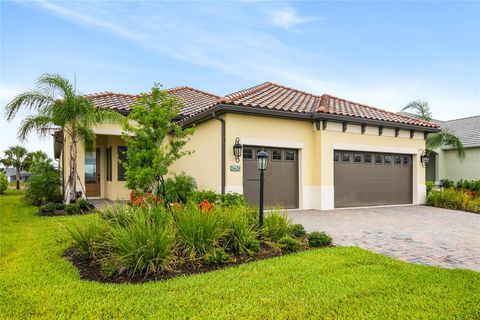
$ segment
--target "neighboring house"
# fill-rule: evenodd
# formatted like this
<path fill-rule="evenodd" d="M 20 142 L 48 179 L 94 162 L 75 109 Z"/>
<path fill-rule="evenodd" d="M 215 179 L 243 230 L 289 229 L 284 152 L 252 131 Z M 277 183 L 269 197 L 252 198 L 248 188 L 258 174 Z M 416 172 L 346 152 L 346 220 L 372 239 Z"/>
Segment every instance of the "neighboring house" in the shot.
<path fill-rule="evenodd" d="M 7 177 L 9 182 L 16 182 L 16 169 L 11 167 L 9 167 L 5 169 L 5 173 Z M 20 181 L 27 181 L 30 176 L 30 173 L 26 171 L 22 170 L 20 173 Z"/>
<path fill-rule="evenodd" d="M 464 159 L 459 158 L 456 151 L 449 146 L 445 146 L 436 151 L 430 157 L 430 161 L 427 165 L 426 169 L 426 179 L 430 181 L 437 181 L 443 179 L 447 179 L 455 181 L 462 179 L 474 180 L 480 179 L 480 116 L 473 116 L 473 117 L 444 121 L 432 120 L 437 123 L 444 129 L 456 135 L 461 141 L 464 146 L 466 155 Z"/>
<path fill-rule="evenodd" d="M 196 151 L 191 155 L 183 157 L 172 166 L 171 172 L 183 172 L 194 177 L 200 189 L 211 189 L 220 192 L 237 192 L 245 195 L 252 204 L 258 202 L 259 175 L 255 162 L 256 152 L 265 148 L 271 157 L 266 171 L 265 200 L 267 205 L 279 204 L 287 208 L 312 209 L 326 210 L 343 207 L 397 204 L 419 204 L 425 201 L 425 170 L 420 161 L 420 156 L 425 148 L 425 137 L 427 133 L 438 131 L 439 125 L 324 94 L 320 96 L 268 82 L 221 97 L 189 87 L 181 87 L 167 90 L 169 94 L 179 97 L 184 103 L 181 122 L 184 126 L 196 125 L 195 133 L 184 149 Z M 79 189 L 85 186 L 87 197 L 107 198 L 112 200 L 128 199 L 130 191 L 125 188 L 124 169 L 118 161 L 126 147 L 121 138 L 122 128 L 117 125 L 102 125 L 93 129 L 97 135 L 96 152 L 86 152 L 80 147 L 78 151 L 78 172 L 80 179 Z M 138 96 L 106 92 L 88 96 L 98 108 L 106 108 L 127 114 Z M 62 152 L 62 143 L 67 147 L 70 141 L 64 141 L 61 132 L 56 135 L 55 155 L 64 165 L 64 175 L 68 178 L 68 152 Z M 232 148 L 237 138 L 243 146 L 242 159 L 235 159 Z"/>

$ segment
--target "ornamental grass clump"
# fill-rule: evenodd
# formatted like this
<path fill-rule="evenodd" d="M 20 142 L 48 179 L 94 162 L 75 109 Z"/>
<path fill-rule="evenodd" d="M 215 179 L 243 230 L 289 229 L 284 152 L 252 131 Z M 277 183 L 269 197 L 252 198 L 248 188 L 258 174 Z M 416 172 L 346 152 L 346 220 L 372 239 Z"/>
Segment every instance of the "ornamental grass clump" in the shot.
<path fill-rule="evenodd" d="M 73 247 L 77 249 L 81 254 L 89 258 L 93 258 L 97 256 L 104 240 L 104 227 L 99 223 L 96 222 L 85 225 L 76 225 L 67 227 L 67 231 L 73 243 Z"/>
<path fill-rule="evenodd" d="M 281 212 L 279 209 L 275 209 L 267 214 L 264 220 L 264 224 L 262 230 L 264 237 L 270 240 L 275 242 L 288 235 L 292 224 L 291 220 L 285 212 Z"/>
<path fill-rule="evenodd" d="M 114 224 L 110 228 L 107 240 L 105 244 L 112 251 L 106 257 L 120 274 L 125 271 L 132 275 L 141 274 L 147 274 L 156 272 L 167 265 L 173 257 L 173 250 L 175 246 L 175 232 L 167 217 L 158 217 L 161 215 L 166 215 L 166 211 L 158 211 L 154 216 L 147 214 L 135 214 L 130 216 L 126 225 Z"/>
<path fill-rule="evenodd" d="M 226 248 L 230 251 L 237 254 L 244 254 L 251 255 L 258 252 L 260 248 L 260 243 L 258 240 L 259 233 L 256 222 L 251 220 L 247 211 L 242 208 L 237 209 L 225 210 L 222 216 L 223 226 L 225 230 L 225 234 L 222 239 Z"/>
<path fill-rule="evenodd" d="M 195 205 L 186 205 L 183 209 L 173 210 L 172 213 L 174 222 L 177 232 L 179 243 L 183 251 L 192 258 L 201 258 L 207 253 L 213 250 L 218 243 L 220 239 L 224 234 L 224 230 L 222 229 L 220 217 L 216 209 L 207 212 L 201 208 Z"/>

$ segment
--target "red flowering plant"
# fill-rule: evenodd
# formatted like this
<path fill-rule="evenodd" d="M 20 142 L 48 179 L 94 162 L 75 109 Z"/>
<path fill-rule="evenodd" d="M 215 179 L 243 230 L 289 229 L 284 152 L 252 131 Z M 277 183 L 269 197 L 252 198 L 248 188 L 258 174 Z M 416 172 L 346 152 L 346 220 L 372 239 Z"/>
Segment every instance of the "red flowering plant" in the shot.
<path fill-rule="evenodd" d="M 130 195 L 130 199 L 132 206 L 137 207 L 145 208 L 147 207 L 149 208 L 153 206 L 158 206 L 162 204 L 163 203 L 163 199 L 149 192 L 132 191 Z"/>
<path fill-rule="evenodd" d="M 197 204 L 199 208 L 200 208 L 202 212 L 211 212 L 209 211 L 213 208 L 213 204 L 211 203 L 206 199 Z"/>

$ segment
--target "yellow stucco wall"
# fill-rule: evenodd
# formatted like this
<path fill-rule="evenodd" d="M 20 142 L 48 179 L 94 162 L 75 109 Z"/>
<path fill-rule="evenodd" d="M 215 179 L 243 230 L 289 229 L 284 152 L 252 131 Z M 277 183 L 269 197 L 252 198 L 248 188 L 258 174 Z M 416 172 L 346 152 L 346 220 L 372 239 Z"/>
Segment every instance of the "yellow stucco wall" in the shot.
<path fill-rule="evenodd" d="M 220 122 L 216 120 L 211 120 L 195 126 L 195 131 L 184 148 L 185 151 L 193 151 L 193 153 L 185 156 L 178 160 L 171 166 L 170 171 L 179 175 L 182 171 L 189 175 L 194 177 L 200 190 L 209 189 L 220 192 L 221 188 L 221 150 L 220 127 Z"/>
<path fill-rule="evenodd" d="M 328 121 L 327 130 L 317 130 L 315 125 L 308 121 L 228 113 L 221 116 L 226 122 L 226 167 L 226 192 L 243 192 L 243 173 L 242 162 L 236 163 L 232 148 L 238 136 L 241 144 L 273 147 L 294 148 L 299 150 L 299 187 L 300 208 L 333 209 L 333 149 L 404 153 L 413 154 L 414 168 L 414 203 L 423 202 L 425 170 L 421 165 L 419 156 L 426 146 L 422 132 L 416 132 L 414 138 L 410 139 L 409 131 L 401 130 L 399 136 L 395 137 L 395 130 L 386 128 L 381 136 L 378 135 L 378 128 L 367 126 L 366 134 L 361 134 L 361 126 L 349 124 L 347 132 L 342 132 L 342 124 Z M 185 156 L 172 165 L 170 171 L 176 173 L 184 172 L 194 177 L 199 189 L 211 189 L 219 192 L 221 188 L 221 124 L 219 120 L 212 119 L 196 126 L 194 134 L 184 149 L 193 151 L 193 154 Z M 118 181 L 117 172 L 117 148 L 124 144 L 120 136 L 121 130 L 120 125 L 107 125 L 94 128 L 97 135 L 97 146 L 100 150 L 102 197 L 114 200 L 121 199 L 128 199 L 130 193 L 125 186 L 125 182 Z M 106 172 L 105 149 L 112 146 L 112 182 L 106 181 Z M 78 151 L 78 171 L 81 182 L 84 186 L 84 148 L 79 144 Z M 68 177 L 68 139 L 66 145 L 66 161 L 65 172 Z M 235 172 L 229 170 L 231 165 L 240 165 L 240 172 Z"/>

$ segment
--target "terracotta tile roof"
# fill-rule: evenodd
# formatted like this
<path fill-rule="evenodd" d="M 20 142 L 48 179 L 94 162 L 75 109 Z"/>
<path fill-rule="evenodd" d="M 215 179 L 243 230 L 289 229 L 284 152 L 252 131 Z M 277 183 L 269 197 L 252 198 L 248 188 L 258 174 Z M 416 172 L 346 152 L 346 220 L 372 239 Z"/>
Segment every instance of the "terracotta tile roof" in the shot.
<path fill-rule="evenodd" d="M 435 123 L 426 121 L 398 113 L 388 111 L 350 101 L 325 94 L 320 97 L 321 99 L 320 104 L 317 110 L 318 113 L 324 113 L 340 115 L 374 120 L 378 120 L 397 123 L 422 126 L 434 128 L 440 127 Z"/>
<path fill-rule="evenodd" d="M 219 97 L 210 93 L 189 87 L 184 86 L 168 89 L 166 90 L 168 93 L 177 97 L 181 100 L 185 107 L 181 109 L 181 114 L 185 116 L 190 116 L 198 113 L 216 104 L 219 98 Z M 108 92 L 101 92 L 85 96 L 90 99 L 91 99 L 94 105 L 99 108 L 105 108 L 122 111 L 130 111 L 132 106 L 141 95 L 124 94 Z"/>
<path fill-rule="evenodd" d="M 268 82 L 243 90 L 230 94 L 220 99 L 221 103 L 231 104 L 239 106 L 265 108 L 273 110 L 307 113 L 315 110 L 320 101 L 319 97 L 309 93 Z"/>
<path fill-rule="evenodd" d="M 269 82 L 266 82 L 257 86 L 230 94 L 220 99 L 218 102 L 237 106 L 263 108 L 273 110 L 277 110 L 301 113 L 307 113 L 318 114 L 322 113 L 359 118 L 422 126 L 426 127 L 437 128 L 437 124 L 410 117 L 393 112 L 388 111 L 342 99 L 325 94 L 320 96 Z"/>
<path fill-rule="evenodd" d="M 235 106 L 241 108 L 256 108 L 304 114 L 314 117 L 323 114 L 352 117 L 362 119 L 374 120 L 433 128 L 439 128 L 438 124 L 421 120 L 416 118 L 401 114 L 384 110 L 325 94 L 320 96 L 270 82 L 266 82 L 256 86 L 220 97 L 213 94 L 189 87 L 183 86 L 165 90 L 171 94 L 178 97 L 184 104 L 181 114 L 186 119 L 198 114 L 214 106 L 223 104 Z M 85 96 L 92 100 L 95 106 L 102 108 L 106 108 L 123 111 L 129 111 L 140 95 L 134 95 L 105 92 L 101 92 Z"/>

